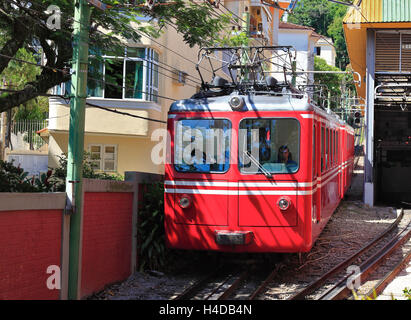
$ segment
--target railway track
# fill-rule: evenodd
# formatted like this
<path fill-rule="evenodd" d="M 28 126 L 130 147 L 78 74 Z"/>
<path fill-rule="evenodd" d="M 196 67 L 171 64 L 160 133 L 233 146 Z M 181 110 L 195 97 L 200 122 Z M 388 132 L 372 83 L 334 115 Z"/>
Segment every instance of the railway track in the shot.
<path fill-rule="evenodd" d="M 240 285 L 243 282 L 250 276 L 250 270 L 246 269 L 241 271 L 223 271 L 220 269 L 207 275 L 190 286 L 186 290 L 173 299 L 176 300 L 224 300 L 228 299 Z"/>
<path fill-rule="evenodd" d="M 309 299 L 310 296 L 317 300 L 340 300 L 349 298 L 352 294 L 352 290 L 348 287 L 351 280 L 358 280 L 362 283 L 366 282 L 370 275 L 378 269 L 384 262 L 388 258 L 397 250 L 409 240 L 411 236 L 411 222 L 406 226 L 395 234 L 384 246 L 367 258 L 357 269 L 354 274 L 346 274 L 346 268 L 360 257 L 366 254 L 371 250 L 375 248 L 378 243 L 398 226 L 404 214 L 404 210 L 401 210 L 401 214 L 393 224 L 382 234 L 373 240 L 350 257 L 299 292 L 291 296 L 288 300 L 300 300 Z M 371 297 L 382 292 L 385 287 L 400 271 L 402 266 L 411 260 L 411 254 L 408 253 L 378 284 L 375 288 L 367 292 L 366 296 Z M 324 291 L 324 286 L 333 276 L 344 273 L 332 286 Z"/>
<path fill-rule="evenodd" d="M 361 283 L 366 282 L 367 278 L 389 257 L 411 237 L 411 222 L 400 230 L 396 231 L 404 217 L 404 210 L 402 210 L 396 220 L 382 233 L 348 258 L 319 278 L 288 298 L 288 300 L 302 300 L 306 299 L 323 300 L 331 300 L 346 299 L 350 297 L 352 292 L 346 284 L 353 280 L 359 279 Z M 282 263 L 278 263 L 269 271 L 253 266 L 240 267 L 237 265 L 227 266 L 220 268 L 194 283 L 173 299 L 177 300 L 225 300 L 229 299 L 256 300 L 262 297 L 272 282 L 274 278 L 278 276 Z M 411 253 L 408 253 L 397 265 L 394 269 L 387 273 L 379 282 L 372 291 L 367 292 L 367 296 L 378 295 L 399 272 L 404 265 L 411 261 Z M 360 259 L 364 262 L 356 270 L 356 274 L 347 274 L 346 269 Z M 409 212 L 406 219 L 411 220 L 411 212 Z M 330 288 L 329 282 L 333 283 Z"/>

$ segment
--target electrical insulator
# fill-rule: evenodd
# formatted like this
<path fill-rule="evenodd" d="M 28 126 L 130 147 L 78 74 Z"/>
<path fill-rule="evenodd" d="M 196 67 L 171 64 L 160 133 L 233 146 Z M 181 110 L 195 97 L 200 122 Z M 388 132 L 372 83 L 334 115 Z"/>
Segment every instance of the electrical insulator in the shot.
<path fill-rule="evenodd" d="M 361 113 L 360 111 L 356 111 L 354 114 L 354 123 L 356 124 L 360 124 L 361 122 Z"/>

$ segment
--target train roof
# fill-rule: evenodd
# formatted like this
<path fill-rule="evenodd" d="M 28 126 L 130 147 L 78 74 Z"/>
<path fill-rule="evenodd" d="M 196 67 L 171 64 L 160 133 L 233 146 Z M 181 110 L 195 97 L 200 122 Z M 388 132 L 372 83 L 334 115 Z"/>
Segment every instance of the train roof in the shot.
<path fill-rule="evenodd" d="M 170 108 L 170 112 L 208 112 L 228 112 L 232 111 L 229 101 L 234 95 L 244 99 L 244 105 L 241 111 L 314 111 L 314 105 L 310 103 L 307 97 L 300 98 L 296 98 L 295 95 L 287 94 L 273 96 L 275 95 L 239 95 L 234 94 L 223 96 L 180 100 L 173 103 Z"/>

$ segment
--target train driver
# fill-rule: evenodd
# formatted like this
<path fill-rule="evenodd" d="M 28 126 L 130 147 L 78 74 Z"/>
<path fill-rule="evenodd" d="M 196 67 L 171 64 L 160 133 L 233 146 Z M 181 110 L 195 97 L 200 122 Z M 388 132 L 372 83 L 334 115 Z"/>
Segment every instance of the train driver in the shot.
<path fill-rule="evenodd" d="M 278 162 L 286 164 L 287 168 L 291 167 L 295 167 L 299 165 L 293 160 L 292 159 L 292 155 L 290 151 L 289 150 L 287 145 L 284 145 L 279 148 L 278 157 Z"/>

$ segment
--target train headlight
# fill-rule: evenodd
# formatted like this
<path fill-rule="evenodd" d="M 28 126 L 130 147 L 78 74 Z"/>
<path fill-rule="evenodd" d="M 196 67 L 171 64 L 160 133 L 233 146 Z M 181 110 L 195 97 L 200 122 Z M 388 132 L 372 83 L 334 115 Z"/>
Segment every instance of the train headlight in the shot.
<path fill-rule="evenodd" d="M 287 197 L 282 197 L 277 203 L 277 204 L 280 209 L 280 210 L 285 211 L 290 208 L 291 204 L 291 200 Z"/>
<path fill-rule="evenodd" d="M 243 98 L 238 96 L 234 96 L 230 98 L 229 103 L 232 109 L 238 110 L 242 108 L 244 106 L 244 102 L 245 103 Z"/>
<path fill-rule="evenodd" d="M 185 209 L 191 206 L 192 202 L 192 201 L 191 197 L 187 195 L 183 195 L 183 197 L 182 195 L 179 201 L 179 204 L 181 208 Z"/>

